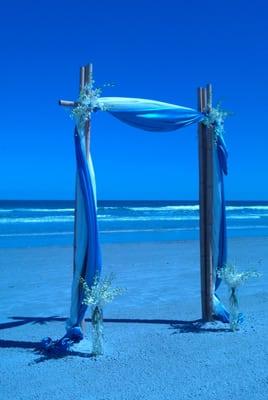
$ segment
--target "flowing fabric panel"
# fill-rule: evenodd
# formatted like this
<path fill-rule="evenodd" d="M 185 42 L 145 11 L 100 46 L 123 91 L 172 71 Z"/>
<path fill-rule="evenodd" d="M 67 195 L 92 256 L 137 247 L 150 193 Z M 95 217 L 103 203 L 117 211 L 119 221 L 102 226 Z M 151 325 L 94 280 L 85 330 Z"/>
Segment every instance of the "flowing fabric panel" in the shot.
<path fill-rule="evenodd" d="M 101 271 L 101 256 L 97 220 L 97 211 L 96 192 L 95 177 L 91 157 L 87 161 L 85 150 L 85 141 L 83 135 L 75 129 L 75 145 L 77 168 L 77 192 L 76 215 L 74 255 L 74 271 L 72 287 L 71 309 L 70 318 L 67 324 L 68 329 L 79 325 L 85 314 L 87 306 L 82 304 L 83 298 L 83 289 L 80 283 L 80 276 L 85 279 L 89 287 L 92 285 L 95 275 L 99 275 Z"/>
<path fill-rule="evenodd" d="M 194 109 L 158 101 L 135 98 L 113 97 L 102 97 L 98 99 L 98 105 L 94 110 L 102 109 L 108 112 L 123 122 L 134 127 L 148 131 L 163 132 L 176 130 L 185 126 L 201 121 L 204 116 Z"/>
<path fill-rule="evenodd" d="M 87 161 L 84 132 L 80 132 L 75 128 L 75 146 L 77 169 L 75 234 L 74 253 L 74 265 L 70 317 L 67 323 L 67 333 L 63 338 L 55 342 L 50 338 L 43 339 L 42 345 L 45 350 L 59 352 L 66 351 L 73 343 L 82 339 L 83 334 L 79 326 L 85 314 L 87 306 L 83 304 L 83 289 L 80 283 L 80 278 L 83 277 L 90 288 L 96 275 L 100 275 L 101 269 L 101 256 L 98 231 L 97 216 L 96 188 L 94 171 L 90 154 Z M 97 99 L 94 111 L 105 110 L 120 120 L 134 127 L 149 131 L 161 132 L 172 131 L 203 120 L 204 115 L 193 109 L 162 102 L 144 99 L 113 97 L 104 97 Z M 215 317 L 224 322 L 229 322 L 229 314 L 215 293 L 220 284 L 220 280 L 216 275 L 216 270 L 226 264 L 227 251 L 226 238 L 226 221 L 224 197 L 224 184 L 223 179 L 227 172 L 227 152 L 223 138 L 217 135 L 217 140 L 213 151 L 214 164 L 213 221 L 214 219 L 212 246 L 213 250 L 213 275 L 214 291 L 213 304 Z"/>
<path fill-rule="evenodd" d="M 225 265 L 227 261 L 227 244 L 226 219 L 224 189 L 224 175 L 227 175 L 227 159 L 228 155 L 225 143 L 222 137 L 218 135 L 216 143 L 213 152 L 213 165 L 214 163 L 213 178 L 214 182 L 213 187 L 213 220 L 214 222 L 213 227 L 212 240 L 213 262 L 213 280 L 215 292 L 218 288 L 222 280 L 216 274 L 217 270 Z M 214 313 L 217 318 L 218 319 L 224 322 L 229 322 L 229 314 L 223 305 L 220 301 L 218 296 L 214 292 Z"/>
<path fill-rule="evenodd" d="M 95 275 L 100 273 L 101 267 L 96 208 L 96 201 L 95 178 L 91 158 L 87 164 L 85 153 L 85 145 L 83 137 L 76 130 L 75 141 L 78 177 L 77 194 L 76 236 L 75 251 L 75 264 L 72 291 L 71 317 L 68 324 L 70 328 L 79 325 L 85 314 L 86 306 L 82 305 L 83 295 L 79 280 L 81 275 L 91 287 Z M 100 98 L 98 102 L 111 113 L 124 122 L 144 130 L 157 131 L 167 131 L 177 129 L 195 122 L 201 121 L 205 116 L 192 109 L 154 101 L 141 99 L 115 98 Z M 221 281 L 216 275 L 216 270 L 226 264 L 226 222 L 224 192 L 224 177 L 227 173 L 227 150 L 222 137 L 218 136 L 214 147 L 213 156 L 214 171 L 213 214 L 213 233 L 212 237 L 213 259 L 213 278 L 215 293 Z M 218 297 L 214 292 L 214 315 L 224 322 L 229 322 L 229 314 L 220 301 Z"/>

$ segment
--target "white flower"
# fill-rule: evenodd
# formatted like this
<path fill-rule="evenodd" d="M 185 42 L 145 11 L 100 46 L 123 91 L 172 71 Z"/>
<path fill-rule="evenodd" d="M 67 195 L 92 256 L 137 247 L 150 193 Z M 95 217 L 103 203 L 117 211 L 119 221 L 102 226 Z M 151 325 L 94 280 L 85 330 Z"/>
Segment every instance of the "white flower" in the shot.
<path fill-rule="evenodd" d="M 235 265 L 229 264 L 227 264 L 217 271 L 217 273 L 218 277 L 224 281 L 230 289 L 232 289 L 236 288 L 245 283 L 248 279 L 252 278 L 256 278 L 261 276 L 258 272 L 254 271 L 238 272 L 236 269 Z"/>
<path fill-rule="evenodd" d="M 83 89 L 80 92 L 79 97 L 74 108 L 73 108 L 71 112 L 71 116 L 76 122 L 79 127 L 83 128 L 85 124 L 89 119 L 91 112 L 98 110 L 107 111 L 107 107 L 103 106 L 105 105 L 98 100 L 101 98 L 102 90 L 101 88 L 94 88 L 94 80 L 89 84 L 85 85 Z"/>
<path fill-rule="evenodd" d="M 83 304 L 102 307 L 106 304 L 111 302 L 115 297 L 122 294 L 126 290 L 121 288 L 115 288 L 111 287 L 113 278 L 112 273 L 110 276 L 100 279 L 98 275 L 94 279 L 93 284 L 90 289 L 85 280 L 81 276 L 80 281 L 84 290 L 84 295 Z"/>
<path fill-rule="evenodd" d="M 222 109 L 222 108 L 219 102 L 215 108 L 213 108 L 207 112 L 203 121 L 201 122 L 205 125 L 209 127 L 213 127 L 215 135 L 215 140 L 217 136 L 219 136 L 223 137 L 224 133 L 224 122 L 225 120 L 231 113 Z"/>

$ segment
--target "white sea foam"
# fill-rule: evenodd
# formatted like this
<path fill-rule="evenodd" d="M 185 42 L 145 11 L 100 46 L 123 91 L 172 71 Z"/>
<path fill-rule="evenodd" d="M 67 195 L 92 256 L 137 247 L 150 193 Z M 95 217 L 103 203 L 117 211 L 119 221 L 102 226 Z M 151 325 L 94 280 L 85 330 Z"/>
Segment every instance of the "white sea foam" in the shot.
<path fill-rule="evenodd" d="M 119 207 L 121 206 L 115 207 L 99 207 L 99 209 L 114 209 L 114 210 L 122 208 L 127 210 L 136 211 L 157 211 L 191 211 L 198 211 L 199 209 L 199 205 L 179 205 L 175 206 L 164 206 L 156 207 L 152 206 L 142 207 L 131 207 L 125 206 Z M 268 205 L 243 205 L 241 206 L 226 206 L 226 210 L 229 211 L 235 211 L 250 210 L 254 211 L 255 210 L 257 211 L 268 210 Z"/>
<path fill-rule="evenodd" d="M 29 212 L 44 212 L 46 213 L 51 212 L 55 213 L 54 212 L 64 213 L 68 212 L 74 212 L 74 208 L 15 208 L 12 210 L 9 211 Z"/>
<path fill-rule="evenodd" d="M 143 216 L 131 216 L 127 217 L 121 216 L 114 216 L 116 217 L 108 218 L 104 218 L 104 221 L 108 222 L 127 221 L 125 222 L 132 221 L 175 221 L 186 220 L 184 221 L 191 220 L 197 220 L 200 218 L 197 216 L 176 216 L 172 217 L 158 216 L 147 216 L 149 217 Z M 102 220 L 102 216 L 101 215 L 97 217 L 100 221 Z"/>
<path fill-rule="evenodd" d="M 174 206 L 162 206 L 156 207 L 152 206 L 140 207 L 116 206 L 98 207 L 99 210 L 118 210 L 123 209 L 132 211 L 141 212 L 148 211 L 148 212 L 183 211 L 199 211 L 199 205 L 176 205 Z M 12 209 L 0 208 L 0 213 L 21 212 L 26 212 L 32 213 L 36 212 L 41 213 L 73 213 L 75 208 L 16 208 Z M 240 206 L 226 206 L 226 211 L 241 211 L 245 210 L 254 211 L 268 211 L 268 205 L 242 205 Z"/>
<path fill-rule="evenodd" d="M 268 229 L 268 225 L 245 225 L 243 226 L 227 226 L 227 230 L 236 230 L 253 229 Z"/>
<path fill-rule="evenodd" d="M 18 233 L 4 234 L 0 234 L 0 237 L 22 237 L 43 236 L 56 236 L 69 235 L 73 235 L 73 232 L 69 232 L 70 231 L 66 232 L 50 232 L 44 233 L 46 232 L 32 233 Z"/>
<path fill-rule="evenodd" d="M 234 220 L 239 219 L 243 220 L 252 219 L 259 219 L 263 216 L 257 215 L 232 215 L 228 216 L 227 214 L 227 219 L 230 220 Z"/>
<path fill-rule="evenodd" d="M 197 227 L 192 227 L 190 228 L 155 228 L 137 229 L 128 229 L 110 230 L 102 230 L 99 232 L 103 234 L 110 233 L 128 233 L 147 232 L 160 232 L 179 231 L 196 231 L 200 229 Z"/>
<path fill-rule="evenodd" d="M 101 221 L 102 219 L 107 222 L 126 221 L 196 221 L 200 220 L 198 215 L 194 216 L 153 216 L 127 216 L 129 217 L 121 216 L 109 217 L 107 216 L 103 219 L 101 215 L 97 217 Z M 228 220 L 234 220 L 239 219 L 243 220 L 254 219 L 259 219 L 262 217 L 258 215 L 232 215 L 227 217 Z"/>
<path fill-rule="evenodd" d="M 196 215 L 186 215 L 182 216 L 176 215 L 172 216 L 168 215 L 166 216 L 161 215 L 135 216 L 124 216 L 98 215 L 98 220 L 105 222 L 133 222 L 142 221 L 146 222 L 155 221 L 164 221 L 168 222 L 175 221 L 198 221 L 200 216 Z M 0 218 L 0 224 L 26 224 L 57 223 L 66 223 L 74 221 L 74 215 L 56 215 L 54 216 L 30 217 L 16 217 L 14 218 L 10 217 Z M 227 220 L 254 220 L 261 219 L 264 215 L 248 215 L 227 215 Z"/>
<path fill-rule="evenodd" d="M 128 233 L 151 232 L 177 232 L 198 231 L 200 227 L 191 227 L 187 228 L 156 228 L 134 229 L 126 229 L 100 230 L 100 234 L 111 234 L 115 233 L 119 234 Z M 46 232 L 20 233 L 0 234 L 0 237 L 12 238 L 13 237 L 38 237 L 61 236 L 72 236 L 74 232 L 70 231 L 63 232 Z M 243 226 L 227 226 L 227 230 L 231 231 L 232 230 L 263 229 L 268 229 L 268 226 L 262 225 L 253 225 L 255 226 L 248 225 Z"/>
<path fill-rule="evenodd" d="M 225 208 L 229 211 L 236 210 L 240 211 L 241 210 L 268 210 L 268 205 L 258 205 L 260 206 L 254 205 L 250 206 L 245 205 L 243 206 L 228 206 Z"/>
<path fill-rule="evenodd" d="M 178 228 L 154 228 L 130 229 L 126 229 L 100 230 L 100 233 L 104 234 L 109 233 L 123 233 L 146 232 L 157 232 L 178 231 L 198 231 L 199 227 L 197 226 L 195 227 L 188 227 L 182 228 L 184 227 Z M 259 229 L 268 229 L 268 225 L 246 225 L 244 226 L 229 226 L 228 225 L 227 230 L 232 230 Z"/>
<path fill-rule="evenodd" d="M 178 206 L 170 206 L 152 207 L 123 207 L 129 210 L 136 211 L 185 211 L 194 211 L 199 210 L 199 206 L 197 205 L 182 205 Z"/>
<path fill-rule="evenodd" d="M 27 217 L 21 218 L 23 217 L 13 218 L 1 218 L 0 220 L 0 224 L 14 224 L 33 223 L 31 224 L 38 223 L 60 223 L 71 222 L 74 220 L 74 216 L 46 216 L 42 217 Z"/>

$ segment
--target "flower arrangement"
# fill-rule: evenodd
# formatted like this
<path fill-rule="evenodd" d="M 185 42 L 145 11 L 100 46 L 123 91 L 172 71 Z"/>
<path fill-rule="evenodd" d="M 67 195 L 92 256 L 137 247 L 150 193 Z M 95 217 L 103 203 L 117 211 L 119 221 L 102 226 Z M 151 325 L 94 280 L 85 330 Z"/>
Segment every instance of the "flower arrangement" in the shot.
<path fill-rule="evenodd" d="M 90 288 L 85 281 L 81 276 L 80 281 L 84 291 L 83 305 L 84 304 L 91 306 L 92 310 L 92 355 L 97 356 L 103 354 L 103 309 L 104 305 L 108 304 L 116 297 L 124 293 L 125 289 L 114 287 L 112 287 L 112 282 L 114 278 L 113 274 L 109 275 L 109 276 L 102 279 L 101 280 L 99 276 L 95 276 L 93 283 Z"/>
<path fill-rule="evenodd" d="M 217 139 L 217 135 L 218 136 L 224 137 L 224 122 L 227 117 L 233 114 L 223 109 L 220 103 L 218 103 L 215 108 L 211 108 L 206 114 L 204 120 L 201 122 L 205 125 L 213 128 L 215 136 L 215 140 Z"/>
<path fill-rule="evenodd" d="M 245 283 L 248 279 L 252 278 L 256 278 L 262 276 L 258 272 L 254 271 L 238 272 L 234 264 L 227 264 L 217 271 L 218 277 L 223 280 L 224 283 L 228 286 L 230 295 L 229 297 L 230 317 L 230 327 L 232 331 L 236 331 L 238 329 L 239 319 L 239 304 L 237 295 L 237 291 L 238 287 Z"/>
<path fill-rule="evenodd" d="M 79 96 L 76 102 L 76 106 L 72 109 L 71 113 L 71 117 L 75 120 L 79 128 L 84 128 L 85 124 L 90 118 L 90 113 L 98 110 L 105 111 L 108 109 L 105 106 L 100 100 L 103 90 L 102 88 L 94 88 L 95 81 L 93 79 L 90 83 L 85 85 L 80 92 Z M 102 86 L 104 87 L 111 87 L 115 85 L 109 83 Z"/>

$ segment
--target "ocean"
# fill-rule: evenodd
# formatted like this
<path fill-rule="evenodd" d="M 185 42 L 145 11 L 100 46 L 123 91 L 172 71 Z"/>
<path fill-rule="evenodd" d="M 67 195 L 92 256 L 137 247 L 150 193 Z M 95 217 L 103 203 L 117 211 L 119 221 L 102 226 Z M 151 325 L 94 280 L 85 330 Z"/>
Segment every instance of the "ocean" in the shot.
<path fill-rule="evenodd" d="M 199 228 L 198 203 L 187 201 L 100 201 L 98 205 L 98 217 L 101 242 L 123 242 L 184 240 L 191 239 L 199 239 Z M 0 201 L 0 247 L 19 247 L 61 245 L 71 245 L 73 241 L 74 201 Z M 262 236 L 268 236 L 268 202 L 227 202 L 227 228 L 229 237 Z"/>

